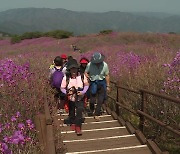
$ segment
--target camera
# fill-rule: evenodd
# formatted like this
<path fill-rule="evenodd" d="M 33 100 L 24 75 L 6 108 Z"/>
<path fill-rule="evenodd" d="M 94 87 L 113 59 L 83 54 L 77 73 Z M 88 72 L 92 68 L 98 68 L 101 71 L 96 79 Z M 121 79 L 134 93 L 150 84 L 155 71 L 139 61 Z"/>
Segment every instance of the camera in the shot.
<path fill-rule="evenodd" d="M 77 91 L 83 91 L 83 88 L 78 87 Z"/>

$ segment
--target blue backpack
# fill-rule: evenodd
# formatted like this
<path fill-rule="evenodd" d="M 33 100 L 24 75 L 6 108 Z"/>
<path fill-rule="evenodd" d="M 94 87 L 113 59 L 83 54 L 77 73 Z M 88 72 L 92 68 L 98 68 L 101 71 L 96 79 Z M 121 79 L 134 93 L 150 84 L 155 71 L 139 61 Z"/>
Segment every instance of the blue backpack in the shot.
<path fill-rule="evenodd" d="M 64 75 L 62 71 L 62 67 L 61 69 L 56 69 L 58 68 L 54 67 L 55 68 L 55 72 L 52 74 L 51 83 L 52 87 L 59 89 L 61 85 L 63 77 L 64 77 Z"/>

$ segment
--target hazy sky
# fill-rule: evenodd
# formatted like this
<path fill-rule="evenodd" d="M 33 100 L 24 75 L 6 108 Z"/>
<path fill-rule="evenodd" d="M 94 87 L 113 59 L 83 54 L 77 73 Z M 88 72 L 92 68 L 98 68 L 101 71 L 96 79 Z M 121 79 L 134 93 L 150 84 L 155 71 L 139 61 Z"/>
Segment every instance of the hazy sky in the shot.
<path fill-rule="evenodd" d="M 113 11 L 137 12 L 158 12 L 175 13 L 180 14 L 180 0 L 0 0 L 0 11 L 3 11 L 8 9 L 17 8 L 33 7 L 42 8 L 64 8 L 69 10 L 80 11 L 96 12 Z"/>

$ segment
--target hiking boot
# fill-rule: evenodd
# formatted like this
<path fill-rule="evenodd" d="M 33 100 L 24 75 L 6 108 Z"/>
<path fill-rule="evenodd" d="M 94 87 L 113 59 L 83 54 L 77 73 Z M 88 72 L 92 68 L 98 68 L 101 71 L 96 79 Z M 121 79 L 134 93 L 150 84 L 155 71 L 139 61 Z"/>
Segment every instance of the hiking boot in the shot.
<path fill-rule="evenodd" d="M 71 126 L 70 127 L 73 132 L 74 130 L 75 132 L 76 128 L 75 124 L 71 124 Z"/>
<path fill-rule="evenodd" d="M 65 113 L 65 109 L 58 109 L 57 111 L 57 115 L 58 113 L 60 115 Z"/>
<path fill-rule="evenodd" d="M 59 115 L 61 114 L 60 109 L 57 109 L 57 110 L 56 114 Z"/>
<path fill-rule="evenodd" d="M 84 123 L 85 121 L 85 117 L 81 119 L 81 123 Z"/>
<path fill-rule="evenodd" d="M 65 109 L 60 109 L 60 113 L 63 114 L 67 113 L 66 112 Z"/>
<path fill-rule="evenodd" d="M 82 134 L 81 127 L 80 126 L 76 126 L 76 132 L 77 136 L 81 136 Z"/>
<path fill-rule="evenodd" d="M 98 121 L 96 122 L 100 121 L 100 117 L 98 116 L 94 116 L 95 121 Z"/>
<path fill-rule="evenodd" d="M 64 124 L 69 125 L 71 124 L 69 116 L 68 118 L 64 119 Z"/>
<path fill-rule="evenodd" d="M 94 116 L 94 111 L 90 110 L 88 113 L 88 115 L 89 117 Z"/>
<path fill-rule="evenodd" d="M 106 113 L 106 111 L 102 109 L 100 111 L 101 116 L 103 113 Z"/>

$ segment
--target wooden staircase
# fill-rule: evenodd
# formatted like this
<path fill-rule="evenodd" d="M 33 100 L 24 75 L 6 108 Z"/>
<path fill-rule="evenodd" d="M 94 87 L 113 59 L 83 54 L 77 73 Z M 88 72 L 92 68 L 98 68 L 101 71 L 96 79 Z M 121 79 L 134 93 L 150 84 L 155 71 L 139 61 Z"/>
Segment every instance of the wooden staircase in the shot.
<path fill-rule="evenodd" d="M 87 154 L 91 153 L 104 154 L 150 154 L 152 153 L 152 149 L 150 150 L 149 146 L 145 144 L 143 144 L 142 140 L 138 140 L 137 134 L 133 133 L 130 133 L 129 129 L 127 129 L 125 125 L 120 124 L 119 121 L 116 116 L 113 116 L 109 115 L 105 112 L 101 117 L 100 115 L 100 121 L 98 122 L 97 123 L 93 117 L 86 117 L 85 122 L 82 127 L 82 136 L 77 136 L 75 132 L 70 130 L 70 126 L 63 125 L 61 133 L 63 138 L 63 142 L 66 149 L 66 154 Z M 61 115 L 61 119 L 63 119 L 67 118 L 67 115 Z"/>

